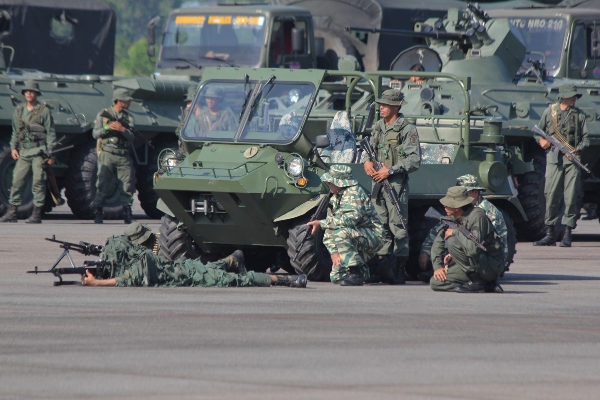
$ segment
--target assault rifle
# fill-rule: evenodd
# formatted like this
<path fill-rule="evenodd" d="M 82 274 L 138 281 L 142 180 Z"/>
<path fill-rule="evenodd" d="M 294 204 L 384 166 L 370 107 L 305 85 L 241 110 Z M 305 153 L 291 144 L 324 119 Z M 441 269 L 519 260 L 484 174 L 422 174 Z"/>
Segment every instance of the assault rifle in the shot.
<path fill-rule="evenodd" d="M 406 220 L 402 215 L 399 198 L 404 190 L 406 185 L 405 186 L 406 174 L 402 183 L 400 193 L 397 194 L 387 178 L 379 183 L 383 188 L 388 198 L 392 203 L 400 219 L 401 224 L 404 230 L 408 232 L 406 224 Z M 377 157 L 369 141 L 369 138 L 365 138 L 360 141 L 360 145 L 367 154 L 369 158 L 373 163 L 374 169 L 378 171 L 383 168 L 383 164 L 377 160 Z M 379 189 L 380 189 L 376 184 L 371 195 L 376 196 Z"/>
<path fill-rule="evenodd" d="M 42 157 L 42 169 L 46 172 L 48 185 L 50 189 L 50 192 L 54 202 L 58 206 L 63 205 L 65 201 L 61 196 L 56 179 L 53 173 L 52 168 L 48 161 L 51 158 L 57 153 L 74 147 L 74 145 L 70 145 L 47 153 L 42 149 L 39 150 L 38 156 Z M 63 140 L 65 136 L 56 143 L 59 144 Z"/>
<path fill-rule="evenodd" d="M 39 270 L 37 266 L 32 270 L 26 272 L 37 274 L 46 273 L 50 273 L 59 278 L 60 281 L 54 282 L 54 286 L 79 284 L 79 281 L 63 281 L 62 276 L 71 274 L 80 275 L 86 275 L 86 269 L 98 279 L 109 279 L 113 273 L 113 266 L 111 262 L 100 260 L 96 261 L 84 261 L 84 267 L 57 268 L 53 267 L 48 270 Z"/>
<path fill-rule="evenodd" d="M 480 242 L 476 235 L 475 235 L 464 226 L 455 220 L 450 216 L 444 216 L 431 206 L 425 214 L 425 217 L 438 220 L 445 226 L 448 228 L 457 230 L 468 239 L 473 242 L 476 246 L 484 251 L 488 250 L 484 247 L 485 242 Z"/>
<path fill-rule="evenodd" d="M 568 145 L 557 138 L 553 135 L 549 135 L 541 129 L 536 125 L 533 125 L 532 132 L 540 136 L 552 144 L 557 150 L 561 152 L 582 169 L 587 173 L 591 173 L 591 172 L 586 165 L 582 164 L 581 160 L 574 154 L 574 150 L 570 149 Z"/>
<path fill-rule="evenodd" d="M 317 208 L 311 217 L 310 222 L 318 220 L 326 209 L 330 199 L 333 194 L 332 192 L 329 192 L 318 204 Z M 305 243 L 311 237 L 312 226 L 306 226 L 302 239 L 296 250 L 296 253 L 292 261 L 296 262 L 298 257 L 300 254 L 301 250 Z"/>
<path fill-rule="evenodd" d="M 155 148 L 146 137 L 137 130 L 130 126 L 128 122 L 121 118 L 116 117 L 105 110 L 103 110 L 99 116 L 105 118 L 112 122 L 118 122 L 126 129 L 132 132 L 134 136 L 140 139 L 145 143 L 152 148 Z"/>

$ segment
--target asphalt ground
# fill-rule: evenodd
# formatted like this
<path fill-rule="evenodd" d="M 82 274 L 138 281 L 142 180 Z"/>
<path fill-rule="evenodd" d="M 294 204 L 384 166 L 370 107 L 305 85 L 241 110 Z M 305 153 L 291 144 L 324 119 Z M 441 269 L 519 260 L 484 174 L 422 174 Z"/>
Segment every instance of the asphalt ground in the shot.
<path fill-rule="evenodd" d="M 102 243 L 110 235 L 123 233 L 123 221 L 108 221 L 102 225 L 76 219 L 65 209 L 57 209 L 41 225 L 1 224 L 0 231 L 0 399 L 462 399 L 598 399 L 600 390 L 600 226 L 597 221 L 579 221 L 572 248 L 536 247 L 520 242 L 512 269 L 501 281 L 505 294 L 461 294 L 432 292 L 426 284 L 411 282 L 403 286 L 374 285 L 352 288 L 309 282 L 308 289 L 273 288 L 88 288 L 80 286 L 53 287 L 54 276 L 25 274 L 36 265 L 47 270 L 62 252 L 57 245 L 42 239 L 53 234 L 64 241 Z M 78 265 L 87 257 L 72 252 Z M 155 230 L 160 221 L 144 219 Z M 134 216 L 143 219 L 141 210 L 136 206 Z"/>

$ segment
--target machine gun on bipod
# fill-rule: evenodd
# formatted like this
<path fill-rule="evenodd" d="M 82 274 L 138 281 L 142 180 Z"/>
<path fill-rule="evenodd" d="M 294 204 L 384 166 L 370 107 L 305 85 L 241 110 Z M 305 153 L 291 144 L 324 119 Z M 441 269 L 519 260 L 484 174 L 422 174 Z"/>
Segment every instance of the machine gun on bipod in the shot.
<path fill-rule="evenodd" d="M 79 275 L 84 276 L 88 271 L 98 279 L 107 279 L 111 277 L 113 273 L 113 264 L 110 262 L 101 260 L 95 261 L 84 261 L 84 267 L 77 267 L 57 268 L 53 267 L 48 270 L 39 270 L 37 266 L 35 266 L 34 270 L 27 271 L 27 273 L 39 274 L 46 273 L 52 274 L 60 280 L 54 283 L 55 286 L 79 284 L 79 281 L 63 281 L 63 275 Z"/>

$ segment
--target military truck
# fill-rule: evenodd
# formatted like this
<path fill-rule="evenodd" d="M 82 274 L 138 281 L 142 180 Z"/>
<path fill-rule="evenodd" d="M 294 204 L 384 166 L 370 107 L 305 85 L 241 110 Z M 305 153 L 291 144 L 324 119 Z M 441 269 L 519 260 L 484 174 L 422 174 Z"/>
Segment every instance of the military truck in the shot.
<path fill-rule="evenodd" d="M 553 49 L 561 50 L 565 45 L 565 40 L 574 40 L 574 32 L 568 31 L 567 26 L 577 29 L 584 25 L 589 38 L 592 33 L 593 21 L 588 25 L 568 22 L 564 13 L 557 16 L 547 9 L 538 12 L 548 13 L 546 17 L 534 19 L 523 28 L 521 23 L 502 17 L 491 19 L 482 9 L 467 11 L 452 8 L 445 19 L 431 19 L 415 25 L 415 29 L 420 34 L 427 33 L 431 35 L 427 46 L 416 46 L 401 53 L 392 64 L 392 70 L 405 71 L 415 63 L 422 63 L 427 71 L 440 71 L 471 79 L 471 105 L 467 112 L 474 116 L 497 117 L 503 121 L 502 130 L 508 152 L 534 165 L 534 170 L 528 172 L 517 167 L 523 173 L 516 176 L 514 184 L 527 218 L 521 219 L 513 215 L 521 240 L 535 240 L 543 234 L 545 207 L 543 192 L 545 164 L 544 153 L 532 138 L 531 127 L 538 122 L 545 108 L 551 103 L 557 101 L 558 88 L 562 83 L 575 82 L 584 94 L 577 104 L 586 114 L 591 136 L 592 150 L 585 153 L 583 159 L 593 172 L 584 178 L 584 202 L 598 202 L 600 167 L 598 152 L 592 149 L 599 143 L 597 110 L 599 105 L 597 99 L 598 85 L 591 80 L 561 78 L 552 74 L 574 75 L 574 69 L 568 71 L 566 57 L 576 51 L 572 48 L 554 60 L 542 57 L 542 61 L 550 62 L 550 70 L 532 56 L 543 56 L 538 41 L 551 37 L 548 43 L 556 43 Z M 416 109 L 440 116 L 465 111 L 460 103 L 453 100 L 461 93 L 462 88 L 455 83 L 440 78 L 421 85 L 408 82 L 402 88 Z M 591 46 L 584 50 L 591 56 Z M 577 73 L 587 73 L 585 68 Z M 530 38 L 530 42 L 524 41 L 524 37 Z M 494 11 L 499 14 L 509 11 Z M 408 34 L 401 30 L 398 34 Z M 586 61 L 583 66 L 593 61 Z"/>
<path fill-rule="evenodd" d="M 135 117 L 137 130 L 152 141 L 152 148 L 141 141 L 135 142 L 132 151 L 136 166 L 136 187 L 142 208 L 151 217 L 159 218 L 163 214 L 156 209 L 157 196 L 152 189 L 153 176 L 157 168 L 157 157 L 164 148 L 176 147 L 175 131 L 187 89 L 192 83 L 185 80 L 156 80 L 149 77 L 125 78 L 93 73 L 111 73 L 114 60 L 114 35 L 115 27 L 114 12 L 101 1 L 76 2 L 63 0 L 55 2 L 51 6 L 7 1 L 0 6 L 0 33 L 2 40 L 15 46 L 3 44 L 4 64 L 0 63 L 0 108 L 0 214 L 4 213 L 7 207 L 15 161 L 11 157 L 9 144 L 12 130 L 12 118 L 16 106 L 25 102 L 20 90 L 27 80 L 37 80 L 43 95 L 38 99 L 52 110 L 58 139 L 63 139 L 57 148 L 73 145 L 72 149 L 57 154 L 58 163 L 53 166 L 59 188 L 64 188 L 68 204 L 74 214 L 80 219 L 92 219 L 94 214 L 93 200 L 95 196 L 97 167 L 96 144 L 91 135 L 94 119 L 100 110 L 111 105 L 113 88 L 121 87 L 130 90 L 134 98 L 130 110 Z M 116 181 L 104 213 L 107 219 L 122 218 L 122 208 L 118 200 Z M 32 210 L 32 194 L 28 188 L 18 213 L 19 218 L 26 218 Z M 101 27 L 100 32 L 82 31 L 78 26 L 97 27 L 99 22 Z M 55 204 L 48 194 L 44 212 L 49 212 Z M 52 73 L 32 69 L 41 66 L 39 56 L 43 56 L 44 64 Z M 54 57 L 46 53 L 60 44 Z M 91 39 L 101 47 L 89 46 Z M 85 73 L 85 75 L 66 75 L 66 73 Z M 14 68 L 17 64 L 28 69 Z M 54 33 L 54 22 L 59 26 Z M 106 53 L 109 49 L 110 57 Z"/>
<path fill-rule="evenodd" d="M 319 177 L 331 164 L 346 160 L 362 186 L 370 191 L 372 181 L 364 172 L 356 142 L 370 131 L 365 128 L 367 106 L 354 107 L 353 100 L 358 88 L 372 97 L 380 95 L 390 77 L 409 78 L 410 72 L 352 72 L 317 70 L 226 68 L 205 68 L 192 109 L 205 106 L 204 94 L 217 88 L 224 92 L 221 108 L 230 110 L 240 122 L 236 129 L 207 131 L 199 129 L 194 112 L 190 112 L 183 125 L 182 138 L 189 155 L 183 159 L 173 157 L 164 160 L 161 174 L 154 187 L 162 202 L 161 209 L 167 213 L 160 229 L 161 250 L 164 256 L 174 259 L 184 255 L 190 257 L 218 257 L 237 248 L 244 249 L 249 266 L 257 270 L 282 268 L 308 274 L 311 280 L 327 280 L 331 269 L 331 261 L 319 235 L 307 241 L 296 256 L 304 227 L 326 190 Z M 504 211 L 509 229 L 512 255 L 516 241 L 511 215 L 526 218 L 513 186 L 513 172 L 527 171 L 527 164 L 518 159 L 519 154 L 510 154 L 504 146 L 499 121 L 463 113 L 441 116 L 419 113 L 406 116 L 416 119 L 423 150 L 423 165 L 410 178 L 409 222 L 411 227 L 413 258 L 432 223 L 424 220 L 425 210 L 430 206 L 439 206 L 439 200 L 460 175 L 470 173 L 478 175 L 488 190 L 488 196 Z M 331 89 L 332 85 L 345 85 L 347 94 L 345 111 L 314 109 L 318 92 L 323 88 Z M 453 100 L 470 110 L 470 79 L 442 73 L 428 73 L 429 77 L 443 78 L 454 82 L 463 91 Z M 364 97 L 359 96 L 360 104 L 364 104 Z M 340 158 L 340 145 L 345 154 Z"/>

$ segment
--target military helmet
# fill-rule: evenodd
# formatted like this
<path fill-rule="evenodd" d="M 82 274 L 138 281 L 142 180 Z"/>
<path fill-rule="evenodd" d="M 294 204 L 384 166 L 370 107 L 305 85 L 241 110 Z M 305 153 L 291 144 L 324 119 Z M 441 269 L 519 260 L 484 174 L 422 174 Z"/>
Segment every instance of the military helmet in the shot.
<path fill-rule="evenodd" d="M 32 80 L 30 80 L 25 83 L 25 86 L 21 89 L 21 93 L 24 95 L 26 90 L 27 91 L 31 91 L 36 92 L 38 96 L 41 96 L 42 94 L 39 88 L 39 84 Z"/>
<path fill-rule="evenodd" d="M 357 185 L 357 181 L 353 177 L 351 168 L 345 165 L 333 165 L 328 172 L 324 173 L 321 177 L 321 182 L 328 182 L 333 184 L 339 187 L 348 187 Z"/>
<path fill-rule="evenodd" d="M 212 86 L 207 88 L 203 95 L 205 97 L 222 99 L 224 96 L 224 92 L 222 88 Z"/>
<path fill-rule="evenodd" d="M 559 96 L 558 94 L 559 99 L 565 99 L 570 98 L 576 96 L 577 98 L 581 98 L 583 94 L 578 93 L 576 88 L 574 85 L 568 84 L 564 84 L 559 87 Z"/>
<path fill-rule="evenodd" d="M 131 96 L 129 91 L 125 89 L 119 88 L 114 90 L 113 95 L 113 102 L 115 102 L 119 100 L 125 102 L 133 101 L 132 100 L 133 98 Z"/>
<path fill-rule="evenodd" d="M 462 186 L 466 188 L 470 191 L 471 190 L 480 190 L 485 191 L 485 188 L 480 185 L 477 179 L 474 175 L 468 174 L 461 176 L 457 178 L 457 186 Z"/>
<path fill-rule="evenodd" d="M 146 226 L 141 224 L 141 223 L 136 221 L 127 226 L 124 232 L 126 236 L 128 236 L 131 242 L 135 244 L 141 244 L 148 240 L 152 234 L 151 229 Z"/>
<path fill-rule="evenodd" d="M 440 199 L 440 203 L 446 207 L 453 208 L 459 208 L 472 203 L 474 198 L 468 196 L 468 191 L 466 187 L 460 186 L 455 186 L 448 188 L 446 196 Z"/>
<path fill-rule="evenodd" d="M 383 92 L 381 97 L 375 101 L 376 103 L 395 106 L 400 106 L 405 103 L 403 93 L 398 89 L 390 89 Z"/>

